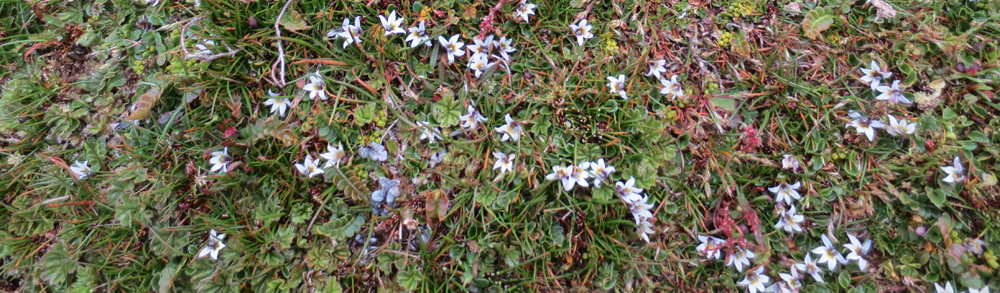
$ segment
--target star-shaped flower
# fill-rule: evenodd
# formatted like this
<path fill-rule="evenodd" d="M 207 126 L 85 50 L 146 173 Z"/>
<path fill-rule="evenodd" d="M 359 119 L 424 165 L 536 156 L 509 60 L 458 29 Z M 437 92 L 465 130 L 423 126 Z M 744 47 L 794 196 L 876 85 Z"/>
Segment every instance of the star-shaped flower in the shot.
<path fill-rule="evenodd" d="M 968 288 L 969 292 L 967 293 L 990 293 L 989 288 L 989 286 L 984 286 L 983 288 L 979 289 L 972 288 Z"/>
<path fill-rule="evenodd" d="M 789 154 L 785 154 L 782 159 L 781 161 L 783 170 L 784 169 L 788 169 L 793 171 L 794 172 L 795 170 L 800 168 L 800 164 L 796 157 L 793 155 Z"/>
<path fill-rule="evenodd" d="M 220 250 L 227 246 L 222 242 L 227 234 L 217 234 L 217 230 L 211 229 L 208 243 L 198 252 L 197 258 L 200 258 L 208 256 L 214 260 L 218 260 L 218 255 Z"/>
<path fill-rule="evenodd" d="M 512 43 L 513 39 L 509 39 L 505 36 L 502 36 L 498 41 L 494 41 L 494 46 L 498 48 L 499 53 L 500 53 L 503 60 L 508 61 L 510 57 L 509 54 L 515 52 L 516 48 L 513 47 L 511 43 Z"/>
<path fill-rule="evenodd" d="M 696 247 L 696 251 L 706 256 L 707 259 L 721 259 L 721 247 L 725 245 L 726 241 L 722 239 L 714 237 L 702 235 L 698 235 L 697 237 L 701 243 L 701 244 Z"/>
<path fill-rule="evenodd" d="M 962 164 L 959 156 L 956 156 L 953 161 L 953 166 L 944 166 L 940 169 L 948 176 L 942 180 L 946 183 L 955 183 L 964 181 L 965 178 L 964 173 L 964 168 Z"/>
<path fill-rule="evenodd" d="M 442 36 L 439 36 L 439 42 L 446 50 L 446 54 L 450 64 L 454 63 L 455 57 L 462 56 L 466 53 L 462 48 L 465 44 L 459 40 L 459 35 L 455 33 L 450 39 L 446 39 Z"/>
<path fill-rule="evenodd" d="M 616 193 L 621 199 L 627 203 L 631 204 L 636 202 L 642 198 L 640 194 L 644 191 L 640 188 L 634 187 L 635 181 L 634 177 L 630 176 L 629 180 L 624 182 L 620 181 L 616 182 Z"/>
<path fill-rule="evenodd" d="M 325 93 L 325 84 L 318 70 L 316 73 L 308 77 L 309 82 L 303 86 L 303 90 L 307 91 L 311 100 L 318 97 L 322 100 L 327 100 L 327 97 Z"/>
<path fill-rule="evenodd" d="M 419 138 L 421 140 L 428 140 L 429 143 L 432 144 L 439 140 L 444 139 L 440 135 L 440 130 L 436 127 L 432 127 L 429 122 L 425 121 L 415 121 L 417 127 L 421 128 L 421 134 Z"/>
<path fill-rule="evenodd" d="M 847 261 L 834 246 L 826 234 L 822 234 L 822 241 L 824 245 L 814 248 L 812 252 L 820 256 L 818 263 L 826 263 L 830 271 L 834 271 L 839 263 L 847 263 Z"/>
<path fill-rule="evenodd" d="M 750 267 L 750 263 L 749 259 L 755 258 L 755 254 L 752 251 L 741 248 L 734 248 L 732 253 L 729 258 L 727 266 L 733 266 L 740 272 L 742 272 L 744 266 Z"/>
<path fill-rule="evenodd" d="M 346 155 L 341 144 L 338 143 L 337 147 L 329 143 L 327 148 L 328 152 L 320 154 L 320 157 L 326 160 L 324 168 L 333 167 L 331 166 L 339 165 L 341 161 Z"/>
<path fill-rule="evenodd" d="M 493 168 L 494 170 L 499 169 L 501 174 L 508 172 L 513 170 L 514 162 L 515 157 L 516 159 L 516 154 L 514 153 L 509 154 L 505 154 L 501 152 L 494 152 L 493 154 L 496 159 Z"/>
<path fill-rule="evenodd" d="M 853 110 L 849 112 L 849 116 L 853 119 L 850 123 L 847 123 L 846 127 L 854 127 L 858 133 L 864 133 L 869 140 L 870 141 L 874 141 L 875 133 L 875 128 L 885 128 L 885 124 L 878 120 L 872 119 L 867 118 L 862 116 L 858 113 Z"/>
<path fill-rule="evenodd" d="M 643 239 L 644 241 L 648 243 L 650 242 L 649 237 L 648 235 L 656 232 L 652 229 L 653 225 L 650 223 L 648 219 L 643 219 L 643 221 L 639 222 L 637 226 L 637 231 Z"/>
<path fill-rule="evenodd" d="M 423 44 L 428 47 L 432 46 L 432 42 L 429 37 L 426 33 L 425 21 L 422 21 L 416 26 L 408 28 L 409 33 L 407 37 L 403 42 L 411 42 L 411 48 L 415 48 L 421 44 Z"/>
<path fill-rule="evenodd" d="M 653 217 L 651 210 L 654 206 L 650 203 L 647 203 L 648 199 L 648 196 L 644 196 L 639 200 L 629 205 L 630 211 L 632 213 L 636 223 L 638 224 L 643 221 L 644 221 Z"/>
<path fill-rule="evenodd" d="M 898 119 L 892 115 L 888 115 L 889 121 L 889 125 L 886 129 L 889 134 L 893 136 L 906 135 L 911 135 L 915 132 L 916 128 L 916 123 L 908 123 L 906 119 Z"/>
<path fill-rule="evenodd" d="M 70 167 L 71 172 L 75 176 L 77 180 L 82 180 L 86 178 L 90 175 L 91 169 L 88 165 L 88 161 L 81 162 L 77 160 Z"/>
<path fill-rule="evenodd" d="M 849 254 L 846 257 L 847 260 L 852 260 L 857 261 L 860 269 L 864 271 L 867 265 L 867 261 L 865 260 L 864 256 L 866 256 L 871 247 L 872 243 L 871 239 L 867 239 L 863 244 L 854 236 L 848 233 L 847 235 L 851 243 L 845 244 L 844 243 L 844 247 L 849 250 Z"/>
<path fill-rule="evenodd" d="M 782 229 L 789 233 L 802 232 L 803 230 L 800 224 L 804 221 L 804 216 L 800 214 L 796 214 L 796 207 L 793 204 L 788 211 L 783 211 L 779 217 L 778 223 L 775 226 L 776 229 Z"/>
<path fill-rule="evenodd" d="M 800 195 L 797 191 L 801 186 L 800 181 L 790 185 L 785 182 L 781 182 L 778 186 L 768 187 L 769 191 L 777 195 L 775 201 L 778 202 L 784 201 L 788 205 L 792 205 L 792 199 L 798 200 L 802 199 Z"/>
<path fill-rule="evenodd" d="M 936 293 L 956 293 L 956 292 L 952 285 L 950 281 L 945 284 L 947 285 L 943 287 L 936 283 L 934 284 L 935 286 Z"/>
<path fill-rule="evenodd" d="M 486 59 L 489 57 L 494 45 L 493 35 L 488 35 L 485 40 L 475 37 L 473 38 L 474 44 L 467 46 L 472 55 L 470 59 L 476 59 L 480 57 Z"/>
<path fill-rule="evenodd" d="M 649 71 L 644 75 L 649 76 L 654 76 L 658 79 L 661 79 L 661 74 L 666 72 L 665 63 L 667 62 L 663 59 L 653 61 L 649 62 Z"/>
<path fill-rule="evenodd" d="M 671 98 L 684 97 L 684 92 L 681 84 L 678 80 L 678 75 L 673 75 L 670 80 L 664 79 L 660 79 L 661 84 L 664 86 L 660 91 L 661 95 L 667 96 L 671 96 Z"/>
<path fill-rule="evenodd" d="M 228 147 L 224 147 L 224 151 L 216 151 L 211 153 L 210 164 L 212 164 L 210 171 L 213 172 L 218 172 L 227 173 L 228 171 L 227 165 L 232 159 L 228 154 Z"/>
<path fill-rule="evenodd" d="M 308 153 L 305 159 L 304 164 L 295 164 L 295 166 L 299 172 L 311 178 L 317 175 L 323 174 L 324 170 L 318 167 L 319 163 L 319 159 L 318 158 L 314 160 Z"/>
<path fill-rule="evenodd" d="M 594 187 L 600 187 L 601 183 L 609 177 L 616 169 L 612 166 L 606 166 L 603 157 L 596 162 L 592 162 L 590 165 L 592 169 L 591 174 L 594 179 Z"/>
<path fill-rule="evenodd" d="M 817 261 L 813 260 L 809 254 L 805 254 L 804 262 L 795 264 L 794 263 L 793 267 L 798 270 L 810 274 L 816 281 L 820 283 L 825 283 L 821 275 L 821 268 L 817 266 Z"/>
<path fill-rule="evenodd" d="M 592 26 L 588 24 L 586 19 L 582 19 L 577 25 L 571 24 L 569 26 L 576 37 L 578 45 L 582 47 L 587 39 L 593 38 L 594 36 L 592 32 Z"/>
<path fill-rule="evenodd" d="M 363 43 L 360 37 L 362 28 L 360 22 L 360 16 L 356 16 L 354 20 L 354 25 L 351 25 L 348 18 L 344 19 L 342 27 L 338 32 L 338 36 L 345 39 L 343 46 L 345 49 L 353 43 Z"/>
<path fill-rule="evenodd" d="M 576 184 L 576 179 L 573 175 L 574 166 L 563 167 L 553 165 L 553 173 L 547 174 L 546 179 L 550 181 L 559 180 L 561 183 L 563 188 L 567 191 L 571 190 Z"/>
<path fill-rule="evenodd" d="M 504 118 L 505 118 L 506 124 L 494 129 L 503 134 L 501 141 L 508 141 L 506 140 L 518 141 L 520 136 L 522 133 L 522 129 L 520 125 L 517 121 L 512 118 L 510 114 L 506 114 Z"/>
<path fill-rule="evenodd" d="M 624 74 L 620 74 L 616 79 L 614 76 L 608 76 L 607 78 L 609 81 L 608 86 L 610 89 L 610 93 L 620 95 L 622 99 L 628 100 L 627 93 L 625 89 L 625 81 L 626 79 Z"/>
<path fill-rule="evenodd" d="M 533 10 L 537 5 L 531 3 L 527 3 L 522 0 L 515 12 L 516 18 L 523 18 L 525 22 L 529 22 L 529 15 L 533 15 L 535 14 Z"/>
<path fill-rule="evenodd" d="M 862 81 L 869 83 L 872 90 L 876 90 L 880 83 L 882 79 L 891 77 L 892 73 L 887 71 L 882 71 L 877 63 L 873 59 L 870 64 L 870 69 L 861 68 L 862 73 L 865 74 L 861 78 Z"/>
<path fill-rule="evenodd" d="M 572 176 L 578 185 L 582 187 L 589 187 L 589 183 L 587 181 L 588 178 L 590 178 L 591 174 L 588 170 L 590 169 L 590 162 L 584 162 L 576 166 L 572 166 L 573 170 Z"/>
<path fill-rule="evenodd" d="M 470 131 L 476 129 L 479 123 L 487 121 L 487 119 L 478 112 L 471 104 L 467 106 L 468 113 L 460 116 L 460 122 L 462 120 L 461 127 L 469 129 Z"/>
<path fill-rule="evenodd" d="M 747 287 L 748 291 L 752 293 L 763 292 L 765 291 L 765 284 L 769 282 L 770 280 L 768 276 L 764 275 L 764 266 L 760 266 L 755 270 L 748 272 L 743 280 L 737 283 L 739 286 L 743 286 Z"/>
<path fill-rule="evenodd" d="M 495 65 L 495 63 L 489 62 L 488 55 L 473 55 L 468 64 L 469 68 L 474 70 L 474 74 L 478 79 L 482 74 L 484 72 Z"/>
<path fill-rule="evenodd" d="M 378 16 L 382 25 L 385 30 L 385 37 L 393 34 L 401 34 L 405 33 L 404 29 L 402 28 L 402 24 L 405 19 L 401 17 L 397 18 L 395 9 L 389 13 L 388 19 L 381 15 Z"/>
<path fill-rule="evenodd" d="M 272 106 L 271 107 L 270 113 L 273 113 L 277 112 L 280 116 L 285 116 L 286 111 L 291 105 L 291 101 L 286 97 L 281 97 L 280 94 L 274 92 L 270 90 L 268 90 L 269 99 L 265 100 L 264 105 Z"/>
<path fill-rule="evenodd" d="M 908 100 L 903 94 L 899 87 L 900 81 L 895 79 L 891 87 L 887 86 L 878 86 L 876 90 L 882 93 L 875 98 L 878 100 L 885 100 L 894 103 L 912 104 L 912 101 Z"/>

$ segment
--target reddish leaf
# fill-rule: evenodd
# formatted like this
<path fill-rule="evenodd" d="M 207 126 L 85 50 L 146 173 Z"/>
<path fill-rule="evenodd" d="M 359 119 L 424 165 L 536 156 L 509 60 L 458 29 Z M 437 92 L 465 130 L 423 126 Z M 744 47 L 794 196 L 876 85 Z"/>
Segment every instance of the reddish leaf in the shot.
<path fill-rule="evenodd" d="M 237 133 L 237 129 L 234 127 L 229 127 L 225 132 L 224 137 L 222 138 L 227 138 Z"/>

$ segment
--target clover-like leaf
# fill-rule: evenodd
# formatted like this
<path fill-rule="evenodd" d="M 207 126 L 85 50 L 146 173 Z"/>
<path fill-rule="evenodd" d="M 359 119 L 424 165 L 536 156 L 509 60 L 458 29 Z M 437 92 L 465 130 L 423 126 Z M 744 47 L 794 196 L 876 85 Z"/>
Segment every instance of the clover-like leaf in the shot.
<path fill-rule="evenodd" d="M 816 8 L 807 13 L 802 22 L 802 26 L 805 36 L 814 40 L 819 37 L 822 32 L 830 28 L 835 21 L 835 16 L 831 8 Z"/>

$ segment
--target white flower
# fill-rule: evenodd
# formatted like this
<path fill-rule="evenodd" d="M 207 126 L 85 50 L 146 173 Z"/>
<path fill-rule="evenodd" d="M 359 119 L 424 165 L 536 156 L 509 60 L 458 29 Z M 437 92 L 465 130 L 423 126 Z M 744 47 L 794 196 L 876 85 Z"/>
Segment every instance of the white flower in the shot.
<path fill-rule="evenodd" d="M 77 160 L 70 167 L 71 172 L 77 177 L 77 180 L 81 180 L 86 178 L 90 175 L 91 169 L 88 164 L 88 161 L 81 162 Z"/>
<path fill-rule="evenodd" d="M 338 36 L 345 39 L 343 46 L 345 49 L 351 44 L 355 42 L 359 44 L 362 43 L 360 36 L 362 28 L 360 22 L 360 15 L 355 17 L 354 25 L 351 25 L 348 18 L 344 19 L 342 28 L 338 32 Z"/>
<path fill-rule="evenodd" d="M 649 237 L 648 235 L 656 232 L 652 229 L 653 225 L 647 220 L 649 219 L 643 219 L 643 221 L 639 222 L 637 227 L 637 231 L 643 239 L 645 241 L 648 243 L 650 242 Z"/>
<path fill-rule="evenodd" d="M 788 273 L 779 273 L 779 277 L 781 278 L 781 281 L 777 282 L 767 289 L 766 292 L 771 292 L 788 293 L 799 292 L 801 284 L 798 280 L 798 276 L 797 271 L 793 269 Z"/>
<path fill-rule="evenodd" d="M 590 164 L 591 168 L 591 174 L 594 179 L 594 187 L 600 187 L 601 183 L 609 177 L 616 169 L 612 166 L 606 166 L 603 157 L 596 162 L 593 162 Z"/>
<path fill-rule="evenodd" d="M 942 180 L 946 183 L 955 183 L 959 182 L 964 181 L 964 168 L 959 157 L 957 155 L 953 161 L 953 166 L 944 166 L 940 168 L 947 176 Z"/>
<path fill-rule="evenodd" d="M 784 154 L 781 162 L 782 164 L 782 168 L 785 169 L 795 170 L 800 168 L 800 164 L 796 157 L 794 155 L 788 154 Z"/>
<path fill-rule="evenodd" d="M 714 237 L 702 235 L 698 235 L 697 237 L 701 243 L 701 244 L 697 246 L 696 251 L 700 253 L 705 255 L 707 259 L 717 259 L 721 258 L 721 246 L 725 245 L 726 241 L 725 240 Z"/>
<path fill-rule="evenodd" d="M 498 41 L 494 41 L 494 46 L 498 48 L 499 53 L 500 53 L 503 60 L 509 61 L 509 53 L 515 52 L 516 50 L 511 44 L 514 39 L 507 39 L 506 36 L 502 36 Z"/>
<path fill-rule="evenodd" d="M 327 100 L 327 97 L 325 93 L 325 84 L 318 70 L 316 73 L 308 77 L 309 82 L 303 86 L 303 90 L 309 91 L 309 98 L 312 100 L 318 97 L 323 100 Z"/>
<path fill-rule="evenodd" d="M 575 166 L 564 167 L 560 166 L 553 166 L 553 173 L 547 174 L 545 178 L 550 181 L 557 180 L 561 181 L 563 188 L 567 191 L 571 190 L 576 184 L 576 179 L 573 175 L 573 171 Z"/>
<path fill-rule="evenodd" d="M 210 163 L 212 166 L 210 170 L 212 172 L 221 171 L 223 174 L 228 172 L 227 164 L 231 161 L 231 157 L 228 154 L 228 147 L 225 147 L 223 151 L 216 151 L 211 153 Z"/>
<path fill-rule="evenodd" d="M 894 103 L 912 104 L 912 102 L 905 97 L 902 92 L 899 88 L 900 80 L 895 80 L 891 87 L 885 86 L 879 86 L 875 89 L 882 93 L 875 98 L 878 100 L 885 100 Z"/>
<path fill-rule="evenodd" d="M 200 52 L 202 54 L 209 55 L 215 53 L 208 47 L 211 46 L 215 46 L 215 44 L 213 40 L 200 40 L 195 46 Z"/>
<path fill-rule="evenodd" d="M 518 141 L 521 134 L 522 134 L 522 130 L 520 125 L 517 121 L 512 118 L 510 114 L 506 114 L 505 117 L 506 124 L 494 129 L 503 134 L 501 141 L 508 141 L 506 140 Z"/>
<path fill-rule="evenodd" d="M 608 76 L 607 78 L 609 81 L 608 85 L 610 89 L 610 93 L 615 94 L 620 94 L 621 98 L 627 100 L 628 98 L 625 88 L 626 87 L 625 82 L 626 79 L 624 74 L 618 74 L 620 75 L 616 78 L 612 76 Z"/>
<path fill-rule="evenodd" d="M 284 116 L 287 108 L 291 106 L 291 102 L 290 99 L 284 97 L 280 97 L 279 93 L 275 93 L 269 89 L 268 95 L 272 97 L 264 101 L 264 105 L 268 105 L 272 107 L 270 113 L 278 112 L 280 116 Z"/>
<path fill-rule="evenodd" d="M 582 19 L 577 25 L 571 24 L 569 26 L 576 37 L 579 46 L 583 46 L 586 40 L 594 37 L 593 33 L 591 32 L 592 26 L 588 24 L 586 19 Z"/>
<path fill-rule="evenodd" d="M 411 48 L 414 48 L 418 46 L 422 43 L 429 47 L 433 44 L 429 37 L 426 33 L 425 21 L 422 21 L 416 26 L 408 28 L 409 34 L 403 42 L 411 42 Z"/>
<path fill-rule="evenodd" d="M 743 280 L 737 283 L 738 285 L 747 287 L 748 291 L 752 293 L 763 292 L 765 291 L 765 284 L 769 282 L 770 280 L 768 276 L 764 275 L 764 266 L 760 266 L 755 270 L 748 272 Z"/>
<path fill-rule="evenodd" d="M 861 77 L 862 81 L 869 83 L 872 90 L 876 90 L 880 83 L 883 78 L 887 78 L 891 77 L 892 73 L 888 71 L 882 71 L 876 62 L 873 59 L 870 64 L 870 69 L 861 68 L 862 73 L 865 75 Z"/>
<path fill-rule="evenodd" d="M 536 6 L 535 4 L 527 3 L 523 1 L 521 1 L 521 3 L 517 9 L 516 8 L 515 14 L 517 18 L 523 18 L 525 22 L 529 22 L 529 15 L 534 15 L 534 11 L 533 10 Z"/>
<path fill-rule="evenodd" d="M 582 162 L 580 165 L 572 166 L 573 170 L 572 176 L 578 185 L 582 187 L 589 187 L 587 180 L 591 175 L 588 169 L 590 169 L 590 162 Z"/>
<path fill-rule="evenodd" d="M 983 288 L 979 289 L 972 288 L 968 288 L 969 292 L 967 293 L 989 293 L 989 286 L 984 286 Z"/>
<path fill-rule="evenodd" d="M 849 112 L 849 116 L 854 119 L 849 123 L 846 124 L 846 127 L 854 127 L 858 133 L 862 133 L 866 135 L 870 141 L 874 141 L 875 131 L 876 128 L 885 128 L 885 124 L 878 120 L 870 119 L 862 116 L 858 113 L 852 110 Z"/>
<path fill-rule="evenodd" d="M 864 257 L 867 254 L 871 247 L 872 243 L 871 239 L 867 239 L 863 244 L 854 236 L 848 233 L 847 235 L 851 243 L 845 244 L 844 243 L 844 247 L 849 250 L 849 254 L 846 257 L 847 260 L 852 260 L 857 261 L 860 269 L 864 271 L 867 265 L 867 262 Z"/>
<path fill-rule="evenodd" d="M 372 141 L 366 146 L 361 146 L 359 149 L 359 155 L 363 158 L 368 158 L 372 160 L 379 161 L 386 161 L 388 157 L 388 153 L 384 146 L 376 142 Z"/>
<path fill-rule="evenodd" d="M 466 53 L 462 49 L 464 43 L 459 41 L 459 35 L 457 34 L 446 40 L 443 36 L 439 36 L 439 42 L 446 50 L 447 57 L 450 64 L 454 63 L 454 58 L 458 56 L 462 56 Z"/>
<path fill-rule="evenodd" d="M 222 242 L 226 234 L 218 234 L 215 229 L 210 230 L 210 235 L 209 240 L 205 247 L 202 248 L 198 254 L 197 258 L 201 258 L 207 256 L 211 257 L 214 261 L 218 259 L 218 255 L 220 250 L 227 246 Z"/>
<path fill-rule="evenodd" d="M 646 196 L 635 202 L 630 204 L 630 210 L 637 224 L 653 217 L 651 210 L 654 206 L 646 201 L 648 201 L 648 196 Z"/>
<path fill-rule="evenodd" d="M 788 211 L 782 211 L 778 222 L 775 226 L 776 229 L 782 229 L 790 233 L 799 232 L 804 231 L 800 225 L 804 220 L 804 216 L 796 213 L 796 207 L 792 204 Z"/>
<path fill-rule="evenodd" d="M 889 121 L 889 125 L 886 129 L 889 134 L 893 136 L 906 135 L 910 135 L 914 133 L 916 129 L 916 123 L 908 123 L 906 119 L 901 119 L 897 120 L 894 116 L 888 114 Z"/>
<path fill-rule="evenodd" d="M 294 164 L 300 173 L 307 175 L 310 179 L 316 175 L 323 174 L 324 170 L 318 167 L 319 163 L 319 159 L 318 158 L 314 160 L 308 153 L 305 159 L 304 164 Z"/>
<path fill-rule="evenodd" d="M 616 182 L 616 193 L 620 198 L 627 203 L 631 204 L 636 202 L 641 199 L 640 193 L 642 193 L 643 189 L 634 187 L 635 181 L 634 177 L 631 177 L 624 183 L 620 181 Z"/>
<path fill-rule="evenodd" d="M 494 44 L 493 35 L 488 35 L 485 40 L 480 39 L 476 37 L 473 38 L 474 43 L 466 47 L 472 52 L 471 59 L 476 59 L 480 57 L 484 59 L 488 58 L 493 48 Z"/>
<path fill-rule="evenodd" d="M 824 283 L 823 279 L 821 275 L 821 268 L 817 266 L 817 261 L 812 259 L 810 254 L 806 254 L 803 263 L 798 263 L 793 265 L 794 268 L 800 271 L 810 274 L 816 281 L 820 283 Z"/>
<path fill-rule="evenodd" d="M 328 144 L 327 151 L 326 153 L 321 153 L 320 157 L 327 160 L 323 168 L 333 167 L 331 166 L 339 165 L 341 160 L 346 156 L 345 152 L 342 147 L 342 145 L 338 143 L 337 147 L 331 144 Z"/>
<path fill-rule="evenodd" d="M 665 63 L 667 62 L 663 59 L 658 59 L 660 60 L 653 61 L 648 64 L 649 66 L 649 71 L 644 75 L 649 76 L 656 76 L 657 79 L 661 78 L 661 74 L 666 72 Z"/>
<path fill-rule="evenodd" d="M 405 33 L 404 29 L 402 28 L 402 24 L 405 18 L 401 17 L 397 18 L 395 9 L 389 13 L 388 19 L 381 15 L 378 16 L 382 25 L 385 30 L 385 37 L 394 34 L 401 34 Z"/>
<path fill-rule="evenodd" d="M 664 87 L 664 88 L 660 89 L 660 94 L 666 96 L 671 94 L 673 98 L 680 97 L 684 97 L 684 92 L 681 83 L 677 81 L 678 75 L 673 75 L 670 80 L 664 79 L 659 80 Z"/>
<path fill-rule="evenodd" d="M 417 121 L 415 126 L 422 128 L 421 134 L 419 138 L 421 140 L 428 140 L 429 143 L 433 144 L 438 139 L 444 139 L 440 135 L 440 130 L 436 127 L 432 127 L 429 122 L 423 121 Z"/>
<path fill-rule="evenodd" d="M 488 61 L 488 55 L 473 55 L 468 64 L 469 68 L 474 70 L 476 78 L 479 78 L 483 72 L 492 67 L 496 64 Z"/>
<path fill-rule="evenodd" d="M 822 234 L 822 240 L 824 245 L 814 248 L 812 252 L 820 256 L 820 259 L 816 262 L 821 263 L 827 263 L 828 268 L 830 271 L 834 271 L 838 263 L 847 263 L 847 261 L 834 246 L 826 234 Z"/>
<path fill-rule="evenodd" d="M 499 169 L 501 174 L 513 170 L 514 162 L 515 157 L 516 159 L 516 154 L 514 153 L 509 154 L 505 154 L 501 152 L 494 152 L 493 154 L 496 159 L 493 168 L 494 170 Z"/>
<path fill-rule="evenodd" d="M 800 182 L 797 182 L 789 186 L 786 182 L 781 182 L 778 186 L 768 187 L 769 191 L 777 195 L 775 201 L 778 202 L 784 201 L 788 205 L 792 205 L 792 199 L 798 200 L 802 199 L 800 195 L 797 191 L 801 186 Z"/>
<path fill-rule="evenodd" d="M 752 251 L 741 248 L 734 248 L 732 253 L 729 258 L 727 266 L 734 266 L 740 272 L 742 272 L 744 266 L 750 267 L 750 263 L 749 259 L 755 258 L 755 254 Z"/>
<path fill-rule="evenodd" d="M 466 128 L 470 130 L 475 130 L 479 123 L 487 121 L 487 119 L 478 112 L 472 105 L 467 105 L 468 114 L 459 116 L 462 122 L 461 127 Z"/>
<path fill-rule="evenodd" d="M 936 293 L 956 293 L 956 292 L 952 285 L 950 281 L 945 284 L 947 285 L 943 287 L 936 283 L 934 284 L 935 286 Z"/>

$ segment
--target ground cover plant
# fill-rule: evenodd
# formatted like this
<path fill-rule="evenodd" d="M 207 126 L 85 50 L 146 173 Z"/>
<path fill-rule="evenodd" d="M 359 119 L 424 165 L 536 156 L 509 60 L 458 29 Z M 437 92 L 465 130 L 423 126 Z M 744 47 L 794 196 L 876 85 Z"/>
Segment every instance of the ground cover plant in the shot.
<path fill-rule="evenodd" d="M 1000 80 L 1000 1 L 804 0 L 753 1 L 543 0 L 344 1 L 142 0 L 52 1 L 0 0 L 0 224 L 0 292 L 522 292 L 986 292 L 999 287 L 1000 189 L 997 184 L 1000 103 L 991 88 Z"/>

